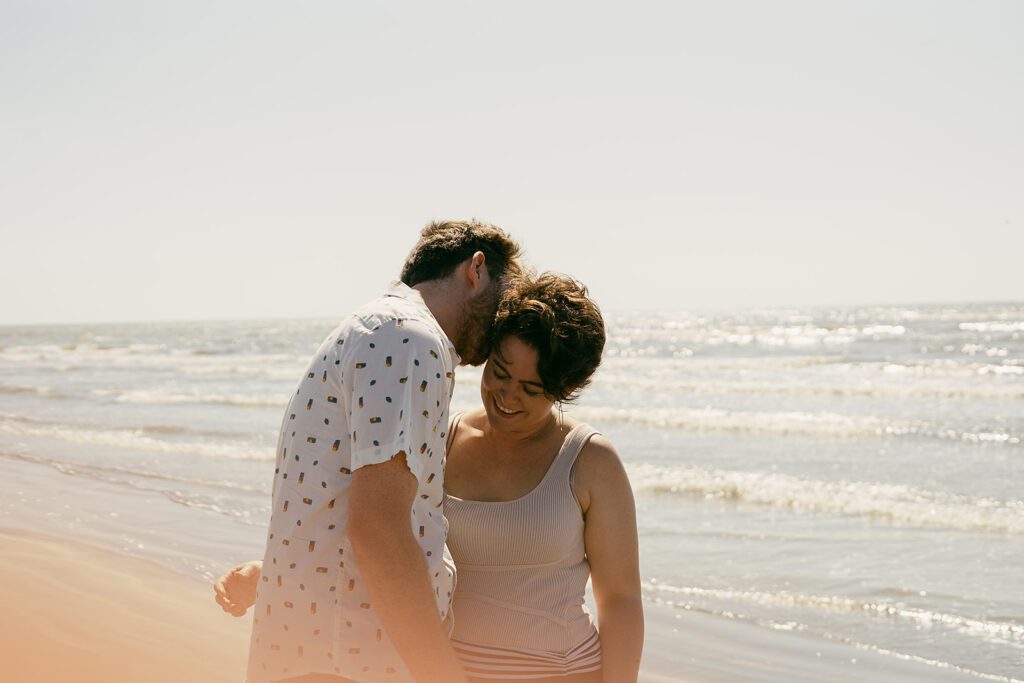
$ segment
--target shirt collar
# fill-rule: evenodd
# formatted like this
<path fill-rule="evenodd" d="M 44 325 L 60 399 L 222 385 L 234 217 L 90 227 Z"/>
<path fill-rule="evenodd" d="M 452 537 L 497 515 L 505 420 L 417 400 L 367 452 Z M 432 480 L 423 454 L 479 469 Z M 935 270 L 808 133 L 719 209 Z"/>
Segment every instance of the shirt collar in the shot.
<path fill-rule="evenodd" d="M 451 356 L 453 364 L 453 368 L 460 364 L 461 359 L 454 346 L 430 310 L 425 303 L 420 292 L 410 287 L 400 280 L 392 280 L 385 293 L 385 296 L 393 296 L 407 301 L 419 309 L 432 320 L 445 343 Z"/>

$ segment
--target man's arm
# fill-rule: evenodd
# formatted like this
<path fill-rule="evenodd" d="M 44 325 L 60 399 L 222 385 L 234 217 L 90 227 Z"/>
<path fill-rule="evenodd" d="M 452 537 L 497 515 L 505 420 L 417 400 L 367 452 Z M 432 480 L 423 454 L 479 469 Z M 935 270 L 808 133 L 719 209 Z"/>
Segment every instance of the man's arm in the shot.
<path fill-rule="evenodd" d="M 362 467 L 353 473 L 349 491 L 349 537 L 374 609 L 403 660 L 417 683 L 459 683 L 465 680 L 465 675 L 449 642 L 438 613 L 423 551 L 413 536 L 410 516 L 417 489 L 417 480 L 407 467 L 404 452 L 389 461 Z"/>

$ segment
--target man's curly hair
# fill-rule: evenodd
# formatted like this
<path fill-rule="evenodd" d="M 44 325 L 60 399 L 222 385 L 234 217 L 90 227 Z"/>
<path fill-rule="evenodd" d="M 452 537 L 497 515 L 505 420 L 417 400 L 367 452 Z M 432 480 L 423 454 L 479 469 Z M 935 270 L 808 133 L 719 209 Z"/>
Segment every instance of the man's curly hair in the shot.
<path fill-rule="evenodd" d="M 563 403 L 575 400 L 599 366 L 606 339 L 604 322 L 598 306 L 588 297 L 588 290 L 582 283 L 568 276 L 547 272 L 535 277 L 523 277 L 516 280 L 500 302 L 492 333 L 492 348 L 497 350 L 505 337 L 514 336 L 536 349 L 538 356 L 538 373 L 547 395 Z"/>
<path fill-rule="evenodd" d="M 492 281 L 498 282 L 519 272 L 518 260 L 520 253 L 519 245 L 498 227 L 472 219 L 467 221 L 435 221 L 428 224 L 421 232 L 420 238 L 406 259 L 400 275 L 400 280 L 410 287 L 425 281 L 445 278 L 452 274 L 457 266 L 478 251 L 483 252 L 487 269 Z"/>

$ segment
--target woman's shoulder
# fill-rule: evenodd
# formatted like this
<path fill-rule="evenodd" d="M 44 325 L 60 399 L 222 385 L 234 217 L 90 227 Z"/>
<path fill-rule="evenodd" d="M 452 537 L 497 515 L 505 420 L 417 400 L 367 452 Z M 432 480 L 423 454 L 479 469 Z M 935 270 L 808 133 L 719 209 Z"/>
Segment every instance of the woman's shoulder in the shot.
<path fill-rule="evenodd" d="M 486 419 L 485 409 L 481 407 L 465 411 L 455 412 L 451 412 L 450 421 L 453 422 L 458 419 L 460 428 L 467 427 L 478 430 L 482 428 Z"/>
<path fill-rule="evenodd" d="M 599 432 L 595 432 L 587 441 L 582 448 L 579 455 L 579 462 L 578 466 L 590 470 L 602 471 L 608 468 L 622 468 L 621 459 L 612 442 Z"/>
<path fill-rule="evenodd" d="M 612 442 L 600 433 L 596 433 L 589 439 L 581 450 L 577 460 L 574 476 L 574 486 L 579 501 L 584 510 L 588 509 L 594 495 L 614 495 L 630 487 L 628 477 L 621 459 Z"/>

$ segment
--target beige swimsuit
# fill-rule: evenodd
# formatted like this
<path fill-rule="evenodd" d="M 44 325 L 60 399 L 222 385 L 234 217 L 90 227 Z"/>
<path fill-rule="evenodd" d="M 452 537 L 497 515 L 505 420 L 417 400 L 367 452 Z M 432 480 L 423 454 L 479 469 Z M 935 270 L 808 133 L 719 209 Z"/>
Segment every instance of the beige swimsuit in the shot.
<path fill-rule="evenodd" d="M 457 582 L 452 604 L 455 626 L 451 640 L 468 674 L 478 678 L 512 678 L 525 680 L 595 671 L 601 667 L 601 651 L 598 633 L 584 599 L 590 568 L 585 556 L 583 515 L 572 487 L 572 474 L 579 452 L 596 431 L 584 423 L 572 428 L 541 482 L 528 494 L 512 501 L 493 502 L 471 501 L 446 495 L 444 509 L 449 525 L 447 544 L 457 568 Z M 450 437 L 457 431 L 461 415 L 454 417 Z"/>

